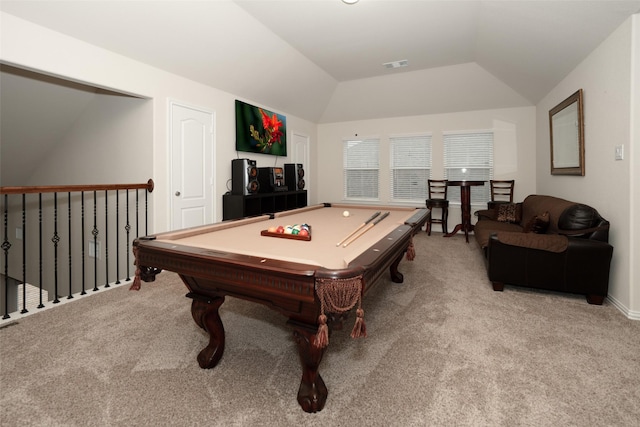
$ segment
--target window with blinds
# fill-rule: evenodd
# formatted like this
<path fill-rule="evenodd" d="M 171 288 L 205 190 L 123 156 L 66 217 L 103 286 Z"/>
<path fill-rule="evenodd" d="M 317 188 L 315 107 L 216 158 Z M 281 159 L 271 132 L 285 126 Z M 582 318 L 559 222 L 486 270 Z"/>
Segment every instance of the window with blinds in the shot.
<path fill-rule="evenodd" d="M 421 203 L 428 197 L 428 181 L 430 174 L 432 158 L 431 153 L 431 135 L 419 135 L 414 136 L 390 137 L 390 147 L 391 199 L 394 201 L 403 201 Z"/>
<path fill-rule="evenodd" d="M 443 137 L 445 178 L 449 180 L 482 180 L 488 182 L 483 186 L 471 187 L 471 204 L 486 204 L 490 199 L 490 190 L 489 181 L 493 175 L 493 131 L 480 131 L 471 133 L 445 133 Z M 452 202 L 460 203 L 460 191 L 452 191 L 451 187 L 447 198 Z"/>
<path fill-rule="evenodd" d="M 343 194 L 345 199 L 378 199 L 379 181 L 379 139 L 366 139 L 364 140 L 345 140 L 343 143 L 343 162 L 344 190 Z"/>

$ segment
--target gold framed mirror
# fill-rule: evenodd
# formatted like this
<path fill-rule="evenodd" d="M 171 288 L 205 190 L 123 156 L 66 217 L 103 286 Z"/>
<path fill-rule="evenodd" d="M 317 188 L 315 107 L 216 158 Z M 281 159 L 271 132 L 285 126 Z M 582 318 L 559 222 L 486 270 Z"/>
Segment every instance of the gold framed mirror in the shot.
<path fill-rule="evenodd" d="M 584 133 L 583 110 L 583 91 L 580 89 L 549 111 L 551 160 L 551 175 L 585 175 L 584 154 Z"/>

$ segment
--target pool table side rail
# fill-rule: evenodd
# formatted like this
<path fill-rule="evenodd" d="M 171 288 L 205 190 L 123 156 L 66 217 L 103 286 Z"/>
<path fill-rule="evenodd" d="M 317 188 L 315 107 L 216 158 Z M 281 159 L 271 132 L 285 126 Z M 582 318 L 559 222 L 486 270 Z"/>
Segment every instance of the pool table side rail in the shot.
<path fill-rule="evenodd" d="M 137 252 L 136 259 L 140 266 L 155 267 L 181 274 L 190 274 L 200 277 L 209 277 L 213 266 L 228 265 L 232 268 L 241 269 L 256 269 L 260 271 L 270 271 L 276 274 L 283 274 L 295 277 L 313 277 L 314 273 L 318 266 L 262 257 L 232 253 L 210 249 L 178 244 L 172 242 L 151 240 L 135 239 L 133 245 Z"/>
<path fill-rule="evenodd" d="M 414 235 L 418 231 L 423 227 L 430 216 L 431 213 L 429 209 L 423 208 L 417 208 L 413 216 L 406 220 L 404 224 L 412 226 Z"/>
<path fill-rule="evenodd" d="M 227 229 L 225 228 L 236 227 L 245 224 L 249 224 L 268 220 L 272 219 L 272 215 L 260 215 L 258 216 L 228 220 L 216 223 L 198 226 L 177 230 L 164 232 L 149 236 L 146 236 L 147 239 L 170 240 L 177 240 L 186 238 L 213 231 Z"/>

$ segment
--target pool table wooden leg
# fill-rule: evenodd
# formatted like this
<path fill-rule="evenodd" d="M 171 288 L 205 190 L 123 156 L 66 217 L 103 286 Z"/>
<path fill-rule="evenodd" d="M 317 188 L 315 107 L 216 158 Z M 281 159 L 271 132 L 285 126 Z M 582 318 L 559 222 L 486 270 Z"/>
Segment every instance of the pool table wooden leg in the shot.
<path fill-rule="evenodd" d="M 198 354 L 197 359 L 198 363 L 201 368 L 206 369 L 215 367 L 220 360 L 224 351 L 225 345 L 225 334 L 223 324 L 219 315 L 219 308 L 226 298 L 222 297 L 210 298 L 191 294 L 187 296 L 193 298 L 191 312 L 192 310 L 192 316 L 197 325 L 209 333 L 210 339 L 209 344 Z"/>
<path fill-rule="evenodd" d="M 390 269 L 391 278 L 394 283 L 403 283 L 403 274 L 398 271 L 398 267 L 404 256 L 405 252 L 403 251 L 397 259 L 391 264 Z"/>
<path fill-rule="evenodd" d="M 325 348 L 316 348 L 313 344 L 318 329 L 311 329 L 307 326 L 301 325 L 294 323 L 290 320 L 294 327 L 293 335 L 298 348 L 302 367 L 302 377 L 300 386 L 298 392 L 297 399 L 300 405 L 305 412 L 312 413 L 322 410 L 327 399 L 328 391 L 318 369 L 324 353 Z"/>

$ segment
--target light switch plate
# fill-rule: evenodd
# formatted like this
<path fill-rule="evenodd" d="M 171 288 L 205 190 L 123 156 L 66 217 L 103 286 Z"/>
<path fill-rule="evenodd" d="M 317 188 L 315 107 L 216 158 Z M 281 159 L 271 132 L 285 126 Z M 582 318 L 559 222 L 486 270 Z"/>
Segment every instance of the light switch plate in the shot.
<path fill-rule="evenodd" d="M 617 145 L 615 148 L 615 160 L 623 160 L 624 158 L 624 145 Z"/>

